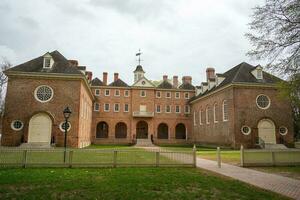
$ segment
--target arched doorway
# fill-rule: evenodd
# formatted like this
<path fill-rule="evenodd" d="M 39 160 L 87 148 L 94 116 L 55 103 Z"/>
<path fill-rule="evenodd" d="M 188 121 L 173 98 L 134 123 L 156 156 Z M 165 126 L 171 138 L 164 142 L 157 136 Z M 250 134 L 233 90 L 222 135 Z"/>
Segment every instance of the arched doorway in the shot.
<path fill-rule="evenodd" d="M 52 125 L 52 121 L 48 114 L 43 113 L 39 113 L 33 116 L 32 116 L 29 122 L 28 142 L 29 143 L 40 143 L 38 142 L 46 143 L 50 144 L 51 140 Z"/>
<path fill-rule="evenodd" d="M 107 123 L 102 121 L 101 123 L 100 121 L 97 125 L 96 134 L 96 138 L 108 138 L 108 135 L 109 127 Z"/>
<path fill-rule="evenodd" d="M 136 126 L 136 135 L 137 139 L 144 139 L 148 138 L 148 126 L 147 122 L 143 121 L 139 121 Z"/>
<path fill-rule="evenodd" d="M 168 128 L 167 124 L 163 123 L 160 123 L 157 129 L 157 135 L 158 139 L 168 139 Z"/>
<path fill-rule="evenodd" d="M 276 138 L 275 127 L 274 122 L 268 119 L 263 119 L 259 121 L 258 126 L 258 136 L 266 143 L 272 144 L 276 144 Z"/>
<path fill-rule="evenodd" d="M 180 123 L 176 125 L 175 132 L 175 138 L 178 139 L 186 139 L 186 128 L 184 124 Z"/>
<path fill-rule="evenodd" d="M 127 127 L 125 123 L 121 122 L 120 122 L 116 124 L 115 129 L 115 138 L 126 138 L 127 136 Z"/>

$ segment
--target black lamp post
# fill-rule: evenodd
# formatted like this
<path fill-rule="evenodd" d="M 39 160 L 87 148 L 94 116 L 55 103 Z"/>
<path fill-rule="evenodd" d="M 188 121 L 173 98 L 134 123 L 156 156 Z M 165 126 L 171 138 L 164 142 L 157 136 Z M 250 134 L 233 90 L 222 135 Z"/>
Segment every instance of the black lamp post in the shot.
<path fill-rule="evenodd" d="M 66 107 L 63 111 L 64 119 L 65 117 L 64 130 L 64 134 L 65 132 L 64 139 L 64 164 L 66 161 L 66 151 L 67 137 L 68 121 L 69 118 L 72 112 L 71 111 L 69 108 L 70 107 Z"/>

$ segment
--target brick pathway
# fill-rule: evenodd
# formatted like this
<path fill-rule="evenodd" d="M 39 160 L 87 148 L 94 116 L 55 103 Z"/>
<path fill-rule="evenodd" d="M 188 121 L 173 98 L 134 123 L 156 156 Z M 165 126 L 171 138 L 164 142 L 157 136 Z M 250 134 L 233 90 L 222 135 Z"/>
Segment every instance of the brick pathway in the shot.
<path fill-rule="evenodd" d="M 261 188 L 275 192 L 294 199 L 300 200 L 300 181 L 291 178 L 285 177 L 278 175 L 266 173 L 250 169 L 222 163 L 221 168 L 216 167 L 218 162 L 205 159 L 197 158 L 197 167 L 201 168 L 221 174 L 241 181 L 255 186 Z"/>

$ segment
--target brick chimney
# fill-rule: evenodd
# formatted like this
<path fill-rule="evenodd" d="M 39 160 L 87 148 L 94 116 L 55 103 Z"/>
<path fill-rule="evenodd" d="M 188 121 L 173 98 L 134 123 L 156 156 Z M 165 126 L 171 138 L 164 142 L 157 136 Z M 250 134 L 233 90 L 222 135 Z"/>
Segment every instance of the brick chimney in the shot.
<path fill-rule="evenodd" d="M 114 73 L 114 81 L 117 81 L 119 78 L 119 74 L 118 73 Z"/>
<path fill-rule="evenodd" d="M 190 83 L 188 84 L 192 84 L 192 77 L 190 76 L 183 76 L 182 78 L 182 82 L 185 84 Z"/>
<path fill-rule="evenodd" d="M 168 79 L 168 75 L 163 75 L 163 81 L 167 81 Z"/>
<path fill-rule="evenodd" d="M 213 68 L 208 68 L 206 69 L 207 83 L 210 78 L 215 78 L 215 69 Z"/>
<path fill-rule="evenodd" d="M 78 65 L 78 61 L 76 60 L 68 60 L 71 66 L 73 67 L 77 67 Z"/>
<path fill-rule="evenodd" d="M 107 72 L 103 72 L 103 84 L 106 85 L 107 85 L 107 81 L 108 73 Z"/>
<path fill-rule="evenodd" d="M 92 79 L 92 72 L 88 71 L 86 72 L 87 78 L 90 82 Z"/>
<path fill-rule="evenodd" d="M 176 88 L 178 87 L 178 76 L 173 76 L 173 87 Z"/>

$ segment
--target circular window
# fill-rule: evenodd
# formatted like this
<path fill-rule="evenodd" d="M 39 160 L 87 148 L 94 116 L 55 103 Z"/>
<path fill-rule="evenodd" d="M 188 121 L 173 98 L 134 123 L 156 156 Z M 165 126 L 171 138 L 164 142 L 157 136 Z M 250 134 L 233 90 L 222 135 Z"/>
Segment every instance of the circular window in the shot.
<path fill-rule="evenodd" d="M 241 131 L 244 135 L 249 135 L 251 132 L 251 128 L 248 126 L 242 126 Z"/>
<path fill-rule="evenodd" d="M 279 133 L 282 135 L 286 135 L 288 131 L 288 129 L 287 128 L 282 126 L 282 127 L 279 128 Z"/>
<path fill-rule="evenodd" d="M 262 109 L 266 109 L 269 108 L 270 104 L 270 100 L 268 96 L 264 95 L 258 95 L 256 99 L 257 106 Z"/>
<path fill-rule="evenodd" d="M 147 83 L 144 81 L 142 81 L 142 85 L 145 85 Z"/>
<path fill-rule="evenodd" d="M 38 101 L 43 102 L 47 102 L 51 100 L 53 96 L 53 91 L 51 87 L 44 85 L 37 87 L 35 91 L 35 97 Z"/>
<path fill-rule="evenodd" d="M 19 120 L 14 120 L 11 124 L 11 128 L 16 131 L 18 131 L 22 129 L 23 127 L 23 122 Z"/>
<path fill-rule="evenodd" d="M 70 122 L 67 122 L 67 124 L 64 122 L 62 122 L 59 127 L 62 132 L 65 132 L 65 129 L 66 127 L 68 132 L 71 128 L 71 126 Z"/>

